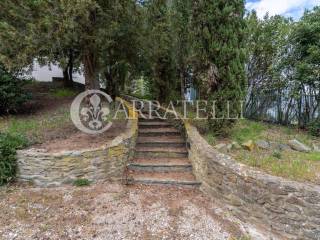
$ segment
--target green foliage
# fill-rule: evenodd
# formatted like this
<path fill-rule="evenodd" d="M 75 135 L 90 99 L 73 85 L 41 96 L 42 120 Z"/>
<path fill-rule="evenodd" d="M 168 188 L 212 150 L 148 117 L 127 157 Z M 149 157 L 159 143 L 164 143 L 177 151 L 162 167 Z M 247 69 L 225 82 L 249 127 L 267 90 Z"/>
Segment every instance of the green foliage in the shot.
<path fill-rule="evenodd" d="M 246 18 L 248 36 L 247 37 L 247 52 L 249 57 L 247 67 L 247 73 L 249 84 L 252 92 L 249 94 L 259 94 L 270 89 L 280 88 L 284 84 L 286 84 L 286 79 L 281 77 L 281 73 L 284 69 L 280 65 L 283 60 L 285 52 L 288 47 L 288 40 L 293 24 L 291 20 L 278 15 L 271 17 L 267 15 L 262 19 L 258 19 L 256 12 L 251 12 Z M 260 86 L 264 83 L 263 87 Z"/>
<path fill-rule="evenodd" d="M 216 142 L 216 137 L 213 135 L 209 133 L 209 134 L 206 135 L 205 138 L 210 145 L 214 145 Z"/>
<path fill-rule="evenodd" d="M 308 124 L 307 128 L 309 132 L 312 136 L 320 137 L 320 118 L 318 118 L 314 120 Z"/>
<path fill-rule="evenodd" d="M 320 80 L 319 70 L 320 54 L 320 8 L 319 6 L 310 11 L 306 11 L 304 15 L 301 20 L 296 24 L 295 28 L 291 37 L 291 42 L 295 47 L 292 53 L 295 60 L 294 64 L 297 71 L 294 76 L 301 82 L 309 85 L 314 86 L 318 84 Z"/>
<path fill-rule="evenodd" d="M 179 99 L 184 99 L 185 88 L 187 85 L 186 81 L 190 72 L 192 68 L 191 64 L 192 54 L 192 40 L 190 32 L 192 11 L 192 0 L 173 0 L 172 4 L 171 15 L 171 23 L 173 42 L 173 46 L 174 50 L 173 53 L 175 61 L 177 75 L 179 75 L 180 91 L 176 91 L 180 94 Z"/>
<path fill-rule="evenodd" d="M 236 159 L 245 164 L 265 170 L 265 171 L 277 176 L 281 176 L 296 181 L 316 181 L 317 177 L 317 173 L 319 169 L 319 166 L 313 162 L 309 155 L 310 154 L 303 153 L 289 152 L 291 151 L 281 153 L 281 160 L 278 159 L 279 155 L 274 156 L 267 154 L 267 155 L 262 152 L 256 152 L 249 153 L 244 151 L 237 154 Z"/>
<path fill-rule="evenodd" d="M 314 152 L 306 154 L 306 159 L 308 159 L 310 161 L 320 161 L 320 153 L 318 152 Z"/>
<path fill-rule="evenodd" d="M 141 77 L 137 79 L 133 81 L 132 80 L 132 84 L 131 95 L 132 95 L 138 98 L 143 99 L 153 100 L 153 98 L 150 91 L 150 81 L 143 77 Z"/>
<path fill-rule="evenodd" d="M 282 157 L 282 156 L 281 152 L 277 151 L 276 151 L 275 152 L 274 151 L 272 155 L 274 158 L 281 159 Z"/>
<path fill-rule="evenodd" d="M 76 179 L 73 183 L 74 186 L 81 187 L 88 186 L 92 183 L 87 179 Z"/>
<path fill-rule="evenodd" d="M 2 114 L 17 111 L 20 106 L 30 97 L 24 92 L 23 87 L 25 83 L 23 80 L 16 77 L 12 74 L 6 71 L 2 65 L 0 63 L 0 114 Z"/>
<path fill-rule="evenodd" d="M 299 120 L 299 126 L 304 127 L 315 117 L 314 113 L 320 102 L 320 94 L 319 90 L 320 78 L 319 70 L 320 54 L 320 7 L 316 7 L 311 11 L 306 11 L 301 20 L 296 24 L 292 33 L 289 39 L 290 44 L 294 47 L 289 53 L 286 62 L 292 69 L 290 77 L 294 80 L 291 84 L 294 86 L 292 91 L 295 99 L 299 102 L 304 100 L 305 96 L 303 95 L 313 95 L 315 99 L 298 110 Z"/>
<path fill-rule="evenodd" d="M 5 133 L 0 133 L 0 186 L 9 182 L 15 177 L 16 173 L 16 150 L 27 146 L 28 143 L 25 137 L 18 135 L 12 135 Z"/>
<path fill-rule="evenodd" d="M 166 0 L 153 0 L 148 2 L 146 9 L 146 15 L 145 19 L 146 29 L 145 29 L 147 36 L 145 50 L 149 62 L 150 62 L 148 74 L 152 80 L 151 85 L 151 93 L 155 98 L 161 102 L 165 102 L 169 101 L 173 91 L 177 90 L 176 72 L 176 68 L 173 56 L 173 37 L 171 33 L 170 15 L 170 7 Z"/>
<path fill-rule="evenodd" d="M 298 122 L 299 126 L 305 128 L 310 121 L 317 117 L 320 96 L 319 87 L 320 80 L 319 76 L 320 46 L 320 7 L 316 7 L 310 11 L 306 11 L 301 20 L 294 23 L 292 19 L 281 16 L 276 16 L 270 17 L 267 15 L 262 19 L 258 19 L 255 12 L 251 12 L 246 19 L 248 27 L 248 39 L 247 50 L 249 57 L 247 68 L 247 72 L 249 83 L 249 91 L 248 102 L 246 108 L 246 115 L 251 118 L 261 120 L 267 119 L 286 125 Z M 272 107 L 277 113 L 275 117 L 266 116 L 266 111 Z"/>
<path fill-rule="evenodd" d="M 79 60 L 83 65 L 87 88 L 99 88 L 98 74 L 104 75 L 106 71 L 113 76 L 111 86 L 118 91 L 130 70 L 130 64 L 134 63 L 133 59 L 137 56 L 137 35 L 139 35 L 139 20 L 138 6 L 134 0 L 107 1 L 103 0 L 64 0 L 53 2 L 48 0 L 38 1 L 19 1 L 15 3 L 10 0 L 2 0 L 0 4 L 0 53 L 0 61 L 13 68 L 31 66 L 35 57 L 41 64 L 58 63 L 64 70 L 67 66 L 72 71 L 71 57 L 80 66 Z M 108 78 L 107 87 L 111 80 Z M 114 89 L 109 89 L 114 93 Z"/>
<path fill-rule="evenodd" d="M 232 107 L 230 116 L 239 116 L 241 107 L 240 101 L 244 101 L 246 82 L 244 67 L 245 59 L 245 23 L 243 18 L 245 10 L 244 1 L 238 0 L 232 0 L 228 1 L 222 0 L 213 1 L 199 0 L 195 0 L 192 6 L 192 28 L 194 51 L 194 60 L 197 72 L 195 72 L 198 77 L 198 82 L 202 89 L 202 97 L 211 101 L 216 101 L 216 117 L 227 116 L 227 102 L 229 101 Z M 234 121 L 222 120 L 216 120 L 212 115 L 209 121 L 211 130 L 216 134 L 223 134 L 226 130 L 230 128 Z M 212 111 L 210 106 L 210 112 Z"/>

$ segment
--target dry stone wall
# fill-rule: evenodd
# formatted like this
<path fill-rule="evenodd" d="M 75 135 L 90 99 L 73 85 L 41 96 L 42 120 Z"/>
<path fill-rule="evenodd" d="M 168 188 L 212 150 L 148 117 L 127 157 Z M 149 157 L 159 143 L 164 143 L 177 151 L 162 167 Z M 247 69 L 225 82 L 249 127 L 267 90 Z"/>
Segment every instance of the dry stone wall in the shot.
<path fill-rule="evenodd" d="M 185 124 L 187 137 L 189 144 L 189 157 L 193 165 L 194 172 L 198 181 L 202 182 L 202 190 L 223 203 L 228 204 L 236 215 L 245 221 L 258 224 L 266 230 L 266 232 L 275 233 L 283 237 L 283 239 L 320 240 L 320 187 L 316 185 L 291 181 L 282 178 L 269 175 L 246 166 L 235 161 L 229 156 L 219 153 L 208 144 L 197 131 L 195 127 L 186 122 Z"/>
<path fill-rule="evenodd" d="M 27 181 L 32 182 L 36 185 L 45 187 L 56 186 L 72 183 L 74 180 L 82 178 L 87 179 L 93 182 L 109 180 L 122 180 L 127 163 L 133 156 L 137 133 L 137 120 L 129 120 L 125 132 L 110 142 L 100 148 L 77 151 L 67 151 L 56 153 L 49 153 L 44 150 L 38 149 L 31 149 L 18 151 L 17 156 L 18 172 L 17 179 L 21 181 Z"/>

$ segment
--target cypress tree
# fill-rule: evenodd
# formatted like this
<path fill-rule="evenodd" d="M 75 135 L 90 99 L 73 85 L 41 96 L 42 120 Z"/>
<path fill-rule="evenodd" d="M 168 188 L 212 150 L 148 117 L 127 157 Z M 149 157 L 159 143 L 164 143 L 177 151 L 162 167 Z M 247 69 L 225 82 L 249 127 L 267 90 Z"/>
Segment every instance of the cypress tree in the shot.
<path fill-rule="evenodd" d="M 148 37 L 146 41 L 146 51 L 150 65 L 151 71 L 150 75 L 152 79 L 151 83 L 152 95 L 161 102 L 166 102 L 173 99 L 172 98 L 177 88 L 176 69 L 173 54 L 173 39 L 171 31 L 170 16 L 169 17 L 170 9 L 170 3 L 166 0 L 151 0 L 147 5 L 146 21 Z"/>
<path fill-rule="evenodd" d="M 226 102 L 230 101 L 230 117 L 240 113 L 241 106 L 240 101 L 244 99 L 245 93 L 246 82 L 244 66 L 246 60 L 244 43 L 245 37 L 245 23 L 244 19 L 245 7 L 243 0 L 217 0 L 213 1 L 203 0 L 194 0 L 193 5 L 192 30 L 195 54 L 195 58 L 197 62 L 197 70 L 205 75 L 203 84 L 206 90 L 205 97 L 209 100 L 216 101 L 216 117 L 227 117 L 228 108 Z M 230 129 L 230 125 L 235 121 L 231 120 L 216 120 L 213 115 L 210 115 L 209 124 L 212 131 L 217 134 L 226 132 L 226 129 Z M 211 111 L 211 106 L 207 109 Z"/>

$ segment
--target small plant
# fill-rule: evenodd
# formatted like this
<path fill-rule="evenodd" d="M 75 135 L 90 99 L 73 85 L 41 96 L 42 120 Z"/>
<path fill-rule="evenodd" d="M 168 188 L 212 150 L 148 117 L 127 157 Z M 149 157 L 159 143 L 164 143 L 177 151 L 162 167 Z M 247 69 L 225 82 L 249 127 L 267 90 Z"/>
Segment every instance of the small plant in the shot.
<path fill-rule="evenodd" d="M 209 132 L 206 136 L 206 138 L 207 142 L 211 145 L 214 145 L 216 142 L 216 140 L 215 136 L 214 136 L 210 133 Z"/>
<path fill-rule="evenodd" d="M 274 158 L 281 159 L 282 157 L 281 153 L 278 151 L 273 152 L 273 155 L 272 155 Z"/>
<path fill-rule="evenodd" d="M 307 128 L 310 134 L 311 135 L 313 136 L 320 137 L 320 118 L 318 118 L 314 120 L 308 124 Z"/>
<path fill-rule="evenodd" d="M 9 182 L 13 179 L 15 178 L 16 172 L 16 150 L 27 146 L 28 143 L 25 137 L 18 135 L 11 135 L 7 133 L 0 133 L 0 186 L 5 184 Z"/>
<path fill-rule="evenodd" d="M 87 179 L 76 179 L 73 184 L 73 185 L 79 187 L 88 186 L 92 183 Z"/>

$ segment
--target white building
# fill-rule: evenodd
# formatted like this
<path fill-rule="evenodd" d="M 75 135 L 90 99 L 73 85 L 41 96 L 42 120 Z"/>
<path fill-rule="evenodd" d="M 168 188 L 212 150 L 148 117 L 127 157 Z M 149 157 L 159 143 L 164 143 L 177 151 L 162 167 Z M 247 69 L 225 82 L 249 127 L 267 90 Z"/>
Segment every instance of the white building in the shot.
<path fill-rule="evenodd" d="M 28 77 L 31 77 L 40 82 L 51 82 L 53 77 L 63 77 L 63 71 L 59 66 L 51 64 L 49 68 L 49 66 L 41 66 L 35 61 L 33 68 L 33 71 L 29 74 L 25 75 Z M 77 72 L 73 74 L 73 79 L 75 82 L 84 83 L 85 81 L 83 74 Z"/>

